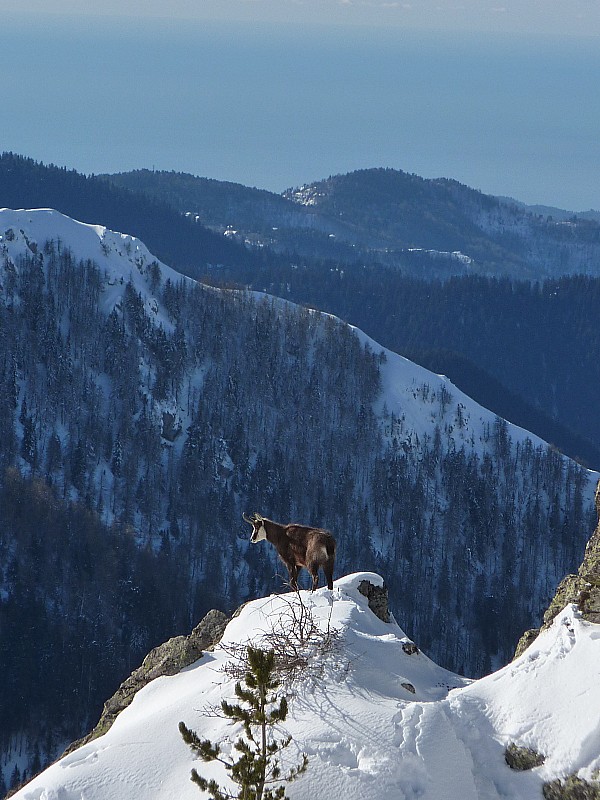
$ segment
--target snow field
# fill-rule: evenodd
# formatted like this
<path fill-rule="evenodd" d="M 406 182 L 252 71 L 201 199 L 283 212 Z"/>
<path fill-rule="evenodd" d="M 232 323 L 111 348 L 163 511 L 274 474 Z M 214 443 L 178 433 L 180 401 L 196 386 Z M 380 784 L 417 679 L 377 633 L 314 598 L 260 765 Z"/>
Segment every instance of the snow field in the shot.
<path fill-rule="evenodd" d="M 357 573 L 334 582 L 334 589 L 299 593 L 320 627 L 339 630 L 339 648 L 291 687 L 290 712 L 283 726 L 294 738 L 284 757 L 295 765 L 303 751 L 310 757 L 307 773 L 287 788 L 292 800 L 327 796 L 328 800 L 423 799 L 428 800 L 498 800 L 506 797 L 539 800 L 543 781 L 578 771 L 588 779 L 600 765 L 600 628 L 580 620 L 574 607 L 567 607 L 518 660 L 480 680 L 471 682 L 436 665 L 422 653 L 406 654 L 401 645 L 407 638 L 395 622 L 385 623 L 373 615 L 357 588 L 361 580 L 382 581 L 370 573 Z M 222 645 L 176 676 L 157 679 L 142 689 L 106 734 L 57 762 L 14 796 L 20 800 L 140 800 L 191 800 L 202 796 L 188 778 L 192 768 L 223 783 L 225 778 L 219 765 L 198 763 L 177 732 L 179 720 L 227 750 L 240 732 L 215 712 L 222 698 L 232 699 L 235 680 L 223 672 L 233 645 L 259 644 L 266 632 L 288 620 L 290 605 L 299 602 L 294 593 L 253 600 L 227 626 Z M 545 765 L 525 773 L 512 772 L 504 762 L 504 749 L 509 742 L 534 748 L 547 756 Z M 414 694 L 401 685 L 412 683 Z"/>

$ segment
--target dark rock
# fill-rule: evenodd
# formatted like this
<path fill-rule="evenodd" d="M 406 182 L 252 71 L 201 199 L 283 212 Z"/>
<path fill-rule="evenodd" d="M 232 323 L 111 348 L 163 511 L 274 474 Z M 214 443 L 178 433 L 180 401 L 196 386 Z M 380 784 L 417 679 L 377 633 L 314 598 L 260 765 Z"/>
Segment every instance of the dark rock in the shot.
<path fill-rule="evenodd" d="M 411 693 L 413 694 L 417 693 L 415 688 L 411 683 L 407 682 L 404 682 L 400 685 L 404 688 Z"/>
<path fill-rule="evenodd" d="M 408 655 L 414 655 L 419 653 L 420 651 L 417 645 L 410 640 L 406 639 L 402 641 L 402 648 L 404 652 Z"/>
<path fill-rule="evenodd" d="M 574 775 L 568 776 L 564 781 L 558 779 L 544 784 L 542 789 L 544 800 L 600 800 L 600 783 L 596 782 L 591 783 Z"/>
<path fill-rule="evenodd" d="M 522 635 L 517 645 L 513 658 L 519 657 L 529 646 L 536 639 L 540 632 L 540 629 L 529 629 Z"/>
<path fill-rule="evenodd" d="M 386 586 L 377 586 L 364 579 L 358 586 L 358 591 L 367 598 L 369 607 L 378 618 L 387 623 L 391 621 L 391 618 L 388 605 L 388 591 Z"/>
<path fill-rule="evenodd" d="M 173 442 L 182 431 L 181 424 L 172 413 L 164 411 L 162 417 L 162 426 L 161 435 L 166 441 Z"/>
<path fill-rule="evenodd" d="M 532 749 L 520 746 L 510 743 L 505 751 L 505 761 L 510 768 L 517 771 L 522 771 L 529 770 L 542 765 L 545 760 L 545 756 Z"/>

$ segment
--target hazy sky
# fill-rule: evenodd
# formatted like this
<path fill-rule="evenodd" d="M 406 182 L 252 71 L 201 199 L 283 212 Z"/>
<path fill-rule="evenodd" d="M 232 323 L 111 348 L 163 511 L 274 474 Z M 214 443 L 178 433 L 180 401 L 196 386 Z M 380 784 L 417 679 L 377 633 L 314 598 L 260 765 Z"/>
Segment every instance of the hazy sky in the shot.
<path fill-rule="evenodd" d="M 284 22 L 308 22 L 328 24 L 393 26 L 434 30 L 467 30 L 600 36 L 600 0 L 169 0 L 167 16 L 178 19 Z M 93 3 L 88 0 L 22 0 L 17 4 L 12 0 L 0 0 L 0 13 L 45 13 L 139 17 L 165 17 L 165 0 L 103 0 Z"/>
<path fill-rule="evenodd" d="M 451 177 L 485 192 L 575 210 L 600 207 L 600 0 L 290 0 L 169 0 L 167 21 L 164 0 L 104 0 L 92 6 L 87 0 L 0 0 L 2 100 L 0 107 L 0 148 L 89 173 L 114 172 L 145 167 L 180 171 L 279 191 L 333 174 L 369 167 L 392 167 L 428 177 Z"/>

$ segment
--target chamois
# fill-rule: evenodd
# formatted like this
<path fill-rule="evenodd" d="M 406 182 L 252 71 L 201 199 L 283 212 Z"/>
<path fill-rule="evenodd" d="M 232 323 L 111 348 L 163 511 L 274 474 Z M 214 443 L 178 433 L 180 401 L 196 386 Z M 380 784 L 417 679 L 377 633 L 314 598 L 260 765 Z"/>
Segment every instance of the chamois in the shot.
<path fill-rule="evenodd" d="M 301 568 L 305 567 L 312 577 L 312 592 L 317 588 L 319 580 L 319 568 L 323 569 L 329 590 L 333 588 L 333 574 L 336 544 L 334 537 L 326 530 L 293 523 L 282 525 L 255 513 L 251 516 L 244 513 L 242 518 L 252 526 L 251 542 L 256 543 L 263 540 L 269 541 L 276 549 L 280 559 L 288 569 L 291 587 L 296 591 L 298 590 L 298 575 Z"/>

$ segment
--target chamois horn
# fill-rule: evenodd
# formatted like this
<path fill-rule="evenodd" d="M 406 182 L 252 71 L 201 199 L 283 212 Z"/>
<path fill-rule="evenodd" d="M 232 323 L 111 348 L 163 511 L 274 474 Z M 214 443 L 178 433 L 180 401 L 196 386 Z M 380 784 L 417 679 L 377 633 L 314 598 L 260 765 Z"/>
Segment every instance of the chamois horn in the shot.
<path fill-rule="evenodd" d="M 254 512 L 251 518 L 246 512 L 243 512 L 242 516 L 243 516 L 244 521 L 252 525 L 262 519 L 262 518 L 258 513 Z"/>

